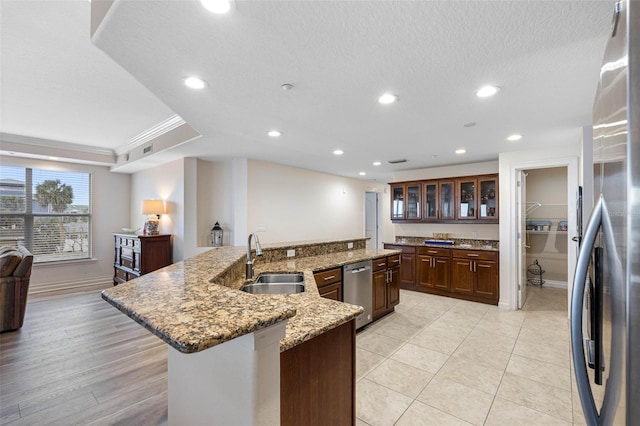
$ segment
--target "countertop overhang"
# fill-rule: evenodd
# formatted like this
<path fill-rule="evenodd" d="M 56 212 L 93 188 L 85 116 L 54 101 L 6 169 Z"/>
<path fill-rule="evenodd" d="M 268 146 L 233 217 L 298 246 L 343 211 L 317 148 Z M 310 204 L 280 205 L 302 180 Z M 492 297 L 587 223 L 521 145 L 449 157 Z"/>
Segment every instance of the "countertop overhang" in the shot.
<path fill-rule="evenodd" d="M 258 256 L 255 266 L 255 275 L 264 272 L 304 272 L 306 289 L 303 293 L 288 295 L 254 295 L 238 290 L 247 281 L 233 273 L 241 263 L 243 271 L 246 258 L 246 247 L 224 247 L 208 251 L 109 289 L 103 290 L 101 297 L 180 352 L 187 353 L 198 352 L 287 319 L 286 335 L 280 344 L 280 350 L 284 351 L 353 319 L 363 311 L 362 307 L 323 298 L 319 295 L 313 272 L 369 259 L 373 259 L 400 253 L 396 250 L 372 249 L 351 250 L 264 263 Z M 281 244 L 284 249 L 291 244 Z"/>

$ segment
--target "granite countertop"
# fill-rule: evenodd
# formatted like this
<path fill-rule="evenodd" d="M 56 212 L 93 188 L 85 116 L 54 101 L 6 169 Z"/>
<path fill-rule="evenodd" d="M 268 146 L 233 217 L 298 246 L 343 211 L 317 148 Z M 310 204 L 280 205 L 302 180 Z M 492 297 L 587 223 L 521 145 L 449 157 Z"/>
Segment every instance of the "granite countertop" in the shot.
<path fill-rule="evenodd" d="M 238 289 L 247 281 L 243 278 L 246 258 L 246 247 L 224 247 L 219 249 L 214 249 L 103 291 L 101 297 L 179 351 L 185 353 L 197 352 L 287 319 L 286 334 L 280 345 L 280 350 L 284 351 L 353 319 L 363 311 L 362 307 L 323 298 L 319 296 L 313 272 L 369 259 L 373 259 L 399 253 L 393 250 L 361 249 L 269 262 L 258 257 L 255 266 L 255 276 L 264 272 L 303 272 L 307 289 L 303 293 L 287 295 L 256 295 L 243 292 Z"/>
<path fill-rule="evenodd" d="M 453 240 L 454 244 L 430 244 L 423 242 L 430 238 L 423 238 L 421 239 L 416 239 L 403 241 L 403 240 L 385 243 L 386 244 L 401 246 L 422 247 L 447 248 L 467 250 L 479 250 L 499 252 L 499 247 L 497 241 L 489 240 Z"/>

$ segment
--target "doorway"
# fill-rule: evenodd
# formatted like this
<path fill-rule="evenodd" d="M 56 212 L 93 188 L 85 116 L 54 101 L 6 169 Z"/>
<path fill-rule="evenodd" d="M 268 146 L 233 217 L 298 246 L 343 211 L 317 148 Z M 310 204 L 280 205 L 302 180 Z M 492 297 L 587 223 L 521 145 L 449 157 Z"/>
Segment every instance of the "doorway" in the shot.
<path fill-rule="evenodd" d="M 376 192 L 365 192 L 365 237 L 368 238 L 366 244 L 366 248 L 370 249 L 381 248 L 380 224 L 381 216 L 380 194 Z"/>

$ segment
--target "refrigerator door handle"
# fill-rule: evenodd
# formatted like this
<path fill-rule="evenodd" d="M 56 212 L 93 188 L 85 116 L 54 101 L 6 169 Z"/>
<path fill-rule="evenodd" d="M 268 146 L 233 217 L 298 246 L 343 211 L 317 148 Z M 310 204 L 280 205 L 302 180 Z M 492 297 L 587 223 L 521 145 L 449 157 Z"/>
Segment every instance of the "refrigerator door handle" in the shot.
<path fill-rule="evenodd" d="M 589 426 L 599 424 L 599 417 L 590 386 L 585 359 L 582 329 L 582 317 L 585 287 L 591 255 L 594 247 L 596 238 L 602 222 L 603 200 L 601 196 L 592 213 L 588 224 L 584 233 L 575 271 L 572 292 L 570 326 L 571 324 L 571 338 L 572 354 L 578 391 L 586 421 Z"/>

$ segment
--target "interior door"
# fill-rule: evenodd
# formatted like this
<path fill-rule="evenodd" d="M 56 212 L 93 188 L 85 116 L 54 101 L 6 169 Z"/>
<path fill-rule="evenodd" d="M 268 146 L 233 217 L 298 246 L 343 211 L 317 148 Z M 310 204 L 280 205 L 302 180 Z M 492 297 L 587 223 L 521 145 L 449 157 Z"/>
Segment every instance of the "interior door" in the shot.
<path fill-rule="evenodd" d="M 527 270 L 526 251 L 527 247 L 526 242 L 526 173 L 521 170 L 518 172 L 516 188 L 517 188 L 517 204 L 516 209 L 517 219 L 516 223 L 518 227 L 517 236 L 518 239 L 517 244 L 518 254 L 517 258 L 518 262 L 518 308 L 522 309 L 526 301 L 527 293 Z"/>
<path fill-rule="evenodd" d="M 366 247 L 373 249 L 378 248 L 378 193 L 372 192 L 365 192 L 365 237 L 369 238 L 366 243 Z"/>

